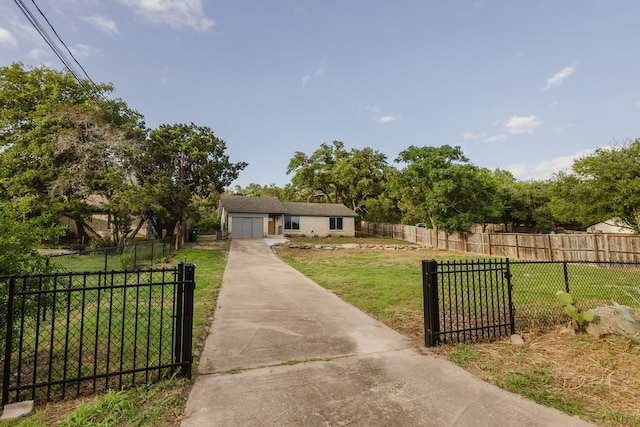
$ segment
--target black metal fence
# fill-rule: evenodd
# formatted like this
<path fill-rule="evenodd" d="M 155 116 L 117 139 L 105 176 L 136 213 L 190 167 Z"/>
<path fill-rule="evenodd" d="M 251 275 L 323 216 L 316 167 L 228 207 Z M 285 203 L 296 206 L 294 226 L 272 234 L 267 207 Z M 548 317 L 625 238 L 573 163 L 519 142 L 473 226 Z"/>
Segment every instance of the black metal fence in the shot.
<path fill-rule="evenodd" d="M 640 263 L 592 262 L 535 262 L 500 260 L 463 261 L 439 263 L 427 259 L 422 263 L 425 319 L 425 346 L 431 346 L 447 342 L 463 342 L 488 340 L 531 328 L 546 328 L 569 321 L 555 297 L 557 291 L 571 292 L 577 307 L 585 310 L 601 305 L 610 305 L 612 301 L 633 307 L 640 307 Z"/>
<path fill-rule="evenodd" d="M 502 335 L 514 333 L 515 329 L 512 305 L 512 298 L 509 270 L 509 260 L 495 260 L 463 261 L 438 263 L 434 260 L 426 260 L 422 262 L 425 321 L 425 345 L 430 347 L 442 342 L 461 342 L 493 339 Z"/>
<path fill-rule="evenodd" d="M 170 257 L 174 250 L 175 244 L 174 236 L 160 240 L 136 241 L 123 246 L 118 246 L 77 251 L 70 253 L 64 253 L 47 256 L 47 264 L 57 268 L 61 270 L 83 268 L 84 271 L 137 269 L 151 266 L 161 259 Z"/>
<path fill-rule="evenodd" d="M 159 380 L 175 374 L 191 377 L 194 278 L 195 268 L 193 264 L 180 263 L 176 268 L 123 271 L 4 276 L 0 278 L 0 287 L 7 289 L 6 299 L 0 307 L 0 317 L 2 361 L 2 404 L 27 400 L 46 401 L 94 393 L 98 390 L 118 389 Z"/>

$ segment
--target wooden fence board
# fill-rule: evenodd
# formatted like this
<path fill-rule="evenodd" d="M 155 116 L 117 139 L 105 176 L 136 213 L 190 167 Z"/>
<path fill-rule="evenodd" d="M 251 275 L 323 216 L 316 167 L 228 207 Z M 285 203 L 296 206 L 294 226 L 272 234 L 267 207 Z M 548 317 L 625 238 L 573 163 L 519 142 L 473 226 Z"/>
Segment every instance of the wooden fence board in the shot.
<path fill-rule="evenodd" d="M 364 234 L 401 240 L 440 250 L 447 250 L 489 256 L 510 258 L 535 261 L 594 261 L 617 262 L 640 262 L 640 235 L 624 234 L 593 234 L 589 233 L 571 234 L 554 234 L 486 233 L 446 233 L 442 231 L 407 225 L 369 223 L 363 220 L 360 231 Z"/>

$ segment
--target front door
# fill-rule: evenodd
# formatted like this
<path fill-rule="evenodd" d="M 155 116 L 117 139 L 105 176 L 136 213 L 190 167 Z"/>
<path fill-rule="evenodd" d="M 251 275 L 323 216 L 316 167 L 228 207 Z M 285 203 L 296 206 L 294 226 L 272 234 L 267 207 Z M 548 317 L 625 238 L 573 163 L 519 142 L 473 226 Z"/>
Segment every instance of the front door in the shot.
<path fill-rule="evenodd" d="M 270 216 L 268 220 L 268 235 L 275 235 L 275 218 Z"/>

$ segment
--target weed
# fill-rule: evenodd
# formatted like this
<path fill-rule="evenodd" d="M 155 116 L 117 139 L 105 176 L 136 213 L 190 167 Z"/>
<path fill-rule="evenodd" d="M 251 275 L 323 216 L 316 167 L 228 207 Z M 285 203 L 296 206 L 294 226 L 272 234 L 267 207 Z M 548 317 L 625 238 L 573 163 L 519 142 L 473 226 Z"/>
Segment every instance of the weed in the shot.
<path fill-rule="evenodd" d="M 451 361 L 460 366 L 464 367 L 471 363 L 475 362 L 478 358 L 478 354 L 468 345 L 463 343 L 459 343 L 455 345 L 455 350 L 451 352 L 448 356 Z"/>

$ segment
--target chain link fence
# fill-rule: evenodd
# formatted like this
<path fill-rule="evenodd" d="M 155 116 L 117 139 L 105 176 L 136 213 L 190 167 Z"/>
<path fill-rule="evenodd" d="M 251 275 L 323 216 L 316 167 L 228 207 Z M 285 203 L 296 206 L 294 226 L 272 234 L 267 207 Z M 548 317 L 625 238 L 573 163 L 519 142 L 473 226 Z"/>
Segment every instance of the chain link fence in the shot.
<path fill-rule="evenodd" d="M 635 308 L 640 308 L 640 263 L 608 262 L 579 262 L 575 261 L 551 262 L 511 261 L 510 268 L 513 301 L 517 330 L 532 328 L 548 327 L 565 323 L 569 320 L 555 296 L 558 291 L 564 291 L 570 293 L 574 299 L 577 308 L 587 310 L 603 305 L 611 305 L 612 301 Z"/>
<path fill-rule="evenodd" d="M 47 257 L 47 265 L 59 271 L 95 271 L 128 270 L 149 267 L 162 260 L 170 257 L 174 250 L 174 237 L 161 240 L 140 241 L 121 246 L 103 248 L 51 255 Z"/>

